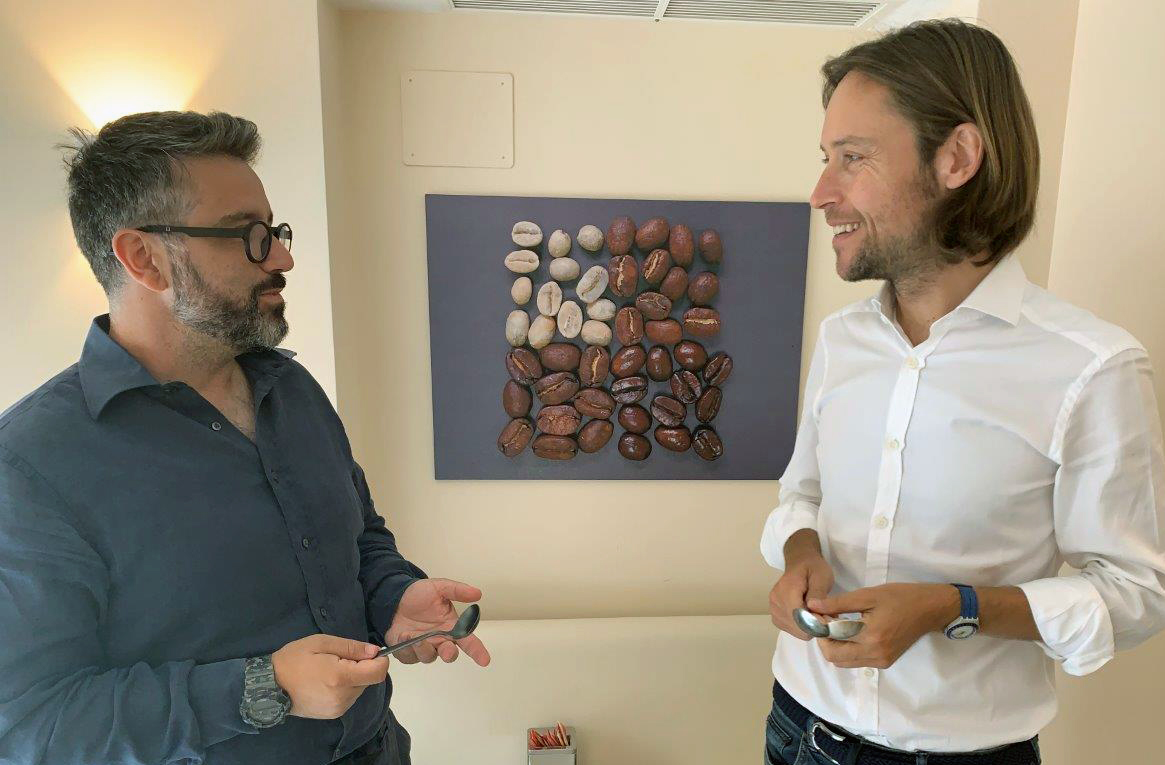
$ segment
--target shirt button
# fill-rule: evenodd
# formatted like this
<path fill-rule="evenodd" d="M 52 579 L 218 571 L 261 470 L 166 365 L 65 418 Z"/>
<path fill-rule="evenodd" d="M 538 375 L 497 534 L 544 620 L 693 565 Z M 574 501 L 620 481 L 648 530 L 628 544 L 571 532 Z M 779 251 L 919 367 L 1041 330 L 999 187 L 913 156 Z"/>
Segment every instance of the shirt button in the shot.
<path fill-rule="evenodd" d="M 303 548 L 310 549 L 312 545 L 312 540 L 307 537 L 303 537 L 301 541 Z"/>
<path fill-rule="evenodd" d="M 220 431 L 222 428 L 222 424 L 217 421 L 213 421 L 210 426 L 214 431 Z"/>
<path fill-rule="evenodd" d="M 875 518 L 875 526 L 879 529 L 885 529 L 889 525 L 889 521 L 884 515 L 880 515 Z"/>
<path fill-rule="evenodd" d="M 874 678 L 877 672 L 872 668 L 866 668 L 864 671 L 865 676 L 868 678 Z"/>
<path fill-rule="evenodd" d="M 326 620 L 329 619 L 329 611 L 324 607 L 320 607 L 320 613 L 321 617 Z"/>
<path fill-rule="evenodd" d="M 916 357 L 909 357 L 906 363 L 907 367 L 913 370 L 919 369 L 920 363 Z"/>
<path fill-rule="evenodd" d="M 892 451 L 897 451 L 900 446 L 900 442 L 894 438 L 889 438 L 886 444 L 887 448 Z"/>

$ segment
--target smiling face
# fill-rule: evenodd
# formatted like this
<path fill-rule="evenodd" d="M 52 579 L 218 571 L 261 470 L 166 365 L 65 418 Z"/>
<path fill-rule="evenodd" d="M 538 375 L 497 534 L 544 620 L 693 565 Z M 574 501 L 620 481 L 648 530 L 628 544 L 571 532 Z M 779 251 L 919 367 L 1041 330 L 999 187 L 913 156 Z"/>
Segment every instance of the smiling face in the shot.
<path fill-rule="evenodd" d="M 848 281 L 879 279 L 900 282 L 921 277 L 940 268 L 943 260 L 930 247 L 934 208 L 941 197 L 933 169 L 921 163 L 912 125 L 894 109 L 888 89 L 859 71 L 852 71 L 844 77 L 832 95 L 826 110 L 821 140 L 825 167 L 810 199 L 812 206 L 825 212 L 827 222 L 834 230 L 833 244 L 838 275 Z"/>

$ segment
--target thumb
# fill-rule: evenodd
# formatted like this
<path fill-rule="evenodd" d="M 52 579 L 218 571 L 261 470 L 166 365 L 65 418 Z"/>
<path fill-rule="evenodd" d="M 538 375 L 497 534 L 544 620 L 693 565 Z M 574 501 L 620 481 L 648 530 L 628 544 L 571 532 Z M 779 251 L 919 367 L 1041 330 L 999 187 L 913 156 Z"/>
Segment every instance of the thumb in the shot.
<path fill-rule="evenodd" d="M 861 612 L 870 609 L 874 604 L 868 588 L 864 588 L 848 593 L 840 594 L 832 597 L 816 598 L 807 599 L 807 606 L 817 613 L 829 615 L 839 615 L 844 613 Z"/>
<path fill-rule="evenodd" d="M 384 681 L 387 676 L 390 662 L 388 656 L 374 659 L 365 660 L 350 664 L 341 662 L 339 670 L 341 682 L 345 685 L 353 687 L 360 687 L 379 684 Z"/>
<path fill-rule="evenodd" d="M 811 574 L 808 579 L 807 587 L 805 596 L 807 605 L 812 601 L 818 601 L 827 598 L 832 587 L 832 583 L 829 577 L 813 574 Z"/>
<path fill-rule="evenodd" d="M 313 653 L 331 654 L 340 658 L 356 661 L 372 658 L 379 648 L 373 644 L 337 636 L 320 634 L 311 646 Z"/>
<path fill-rule="evenodd" d="M 431 579 L 432 584 L 440 596 L 447 600 L 459 602 L 470 603 L 478 601 L 482 596 L 481 590 L 468 584 L 448 579 Z"/>

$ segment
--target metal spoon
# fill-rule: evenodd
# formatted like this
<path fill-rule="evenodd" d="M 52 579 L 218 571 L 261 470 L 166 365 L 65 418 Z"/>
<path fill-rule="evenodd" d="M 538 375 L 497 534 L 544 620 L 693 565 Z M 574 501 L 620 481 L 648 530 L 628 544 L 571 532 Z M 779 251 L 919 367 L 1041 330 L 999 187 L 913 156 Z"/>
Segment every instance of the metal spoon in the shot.
<path fill-rule="evenodd" d="M 851 639 L 861 632 L 865 625 L 864 621 L 856 619 L 839 619 L 827 622 L 817 615 L 804 608 L 798 608 L 793 610 L 793 620 L 805 633 L 817 638 L 830 638 L 836 640 L 847 640 Z"/>
<path fill-rule="evenodd" d="M 466 637 L 474 632 L 480 620 L 480 607 L 476 604 L 471 604 L 464 610 L 451 630 L 437 630 L 428 632 L 390 646 L 381 648 L 376 654 L 376 658 L 384 657 L 404 648 L 411 646 L 431 637 L 440 636 L 447 636 L 455 640 L 459 640 Z"/>

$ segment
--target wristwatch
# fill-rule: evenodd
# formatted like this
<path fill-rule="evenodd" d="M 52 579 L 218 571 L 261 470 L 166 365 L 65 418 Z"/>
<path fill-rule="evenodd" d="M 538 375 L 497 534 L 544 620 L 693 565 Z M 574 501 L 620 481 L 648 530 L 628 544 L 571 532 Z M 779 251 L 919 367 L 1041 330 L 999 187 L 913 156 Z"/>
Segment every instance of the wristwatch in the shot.
<path fill-rule="evenodd" d="M 961 611 L 959 616 L 944 629 L 946 637 L 958 640 L 970 638 L 980 631 L 979 608 L 977 596 L 973 587 L 961 584 L 952 584 L 959 590 L 961 601 Z"/>
<path fill-rule="evenodd" d="M 284 721 L 291 707 L 291 700 L 284 690 L 276 683 L 274 671 L 270 655 L 245 659 L 243 696 L 240 706 L 240 713 L 244 721 L 256 729 L 265 729 L 278 725 Z"/>

